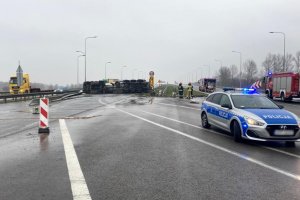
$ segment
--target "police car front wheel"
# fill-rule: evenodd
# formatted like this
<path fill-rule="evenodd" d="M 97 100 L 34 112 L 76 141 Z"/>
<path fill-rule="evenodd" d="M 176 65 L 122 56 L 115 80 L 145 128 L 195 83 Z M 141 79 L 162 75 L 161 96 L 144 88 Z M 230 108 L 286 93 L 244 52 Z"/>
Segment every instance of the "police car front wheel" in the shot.
<path fill-rule="evenodd" d="M 231 131 L 233 135 L 235 143 L 236 142 L 242 142 L 242 139 L 240 126 L 238 122 L 237 121 L 233 121 L 233 124 L 231 128 Z"/>

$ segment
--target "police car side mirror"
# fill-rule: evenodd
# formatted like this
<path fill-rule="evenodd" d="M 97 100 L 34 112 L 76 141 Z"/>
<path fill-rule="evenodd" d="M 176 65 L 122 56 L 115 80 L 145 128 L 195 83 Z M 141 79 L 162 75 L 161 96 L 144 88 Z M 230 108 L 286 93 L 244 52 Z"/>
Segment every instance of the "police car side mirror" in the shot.
<path fill-rule="evenodd" d="M 221 107 L 225 108 L 232 109 L 232 106 L 228 104 L 222 104 Z"/>
<path fill-rule="evenodd" d="M 285 106 L 279 105 L 277 106 L 281 109 L 285 108 L 283 107 Z"/>

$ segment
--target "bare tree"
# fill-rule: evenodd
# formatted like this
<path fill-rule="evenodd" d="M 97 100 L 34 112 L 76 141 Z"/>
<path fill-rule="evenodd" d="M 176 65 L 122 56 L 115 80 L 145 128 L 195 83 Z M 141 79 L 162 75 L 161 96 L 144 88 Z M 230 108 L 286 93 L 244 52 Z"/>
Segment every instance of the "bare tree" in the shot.
<path fill-rule="evenodd" d="M 283 56 L 279 54 L 275 55 L 277 54 L 273 54 L 272 58 L 273 60 L 273 72 L 280 72 L 284 71 L 283 60 Z"/>
<path fill-rule="evenodd" d="M 256 75 L 258 71 L 257 66 L 254 60 L 250 59 L 248 60 L 246 60 L 244 64 L 244 75 L 247 82 L 247 84 L 249 84 L 254 81 Z"/>
<path fill-rule="evenodd" d="M 294 68 L 294 58 L 292 54 L 287 53 L 286 57 L 285 58 L 285 63 L 286 67 L 285 65 L 283 72 L 292 72 Z"/>
<path fill-rule="evenodd" d="M 237 77 L 238 73 L 239 75 L 238 67 L 236 65 L 232 65 L 230 66 L 231 78 L 231 84 L 233 87 L 235 82 L 234 78 Z"/>
<path fill-rule="evenodd" d="M 283 63 L 284 58 L 283 55 L 279 54 L 273 54 L 269 53 L 266 57 L 262 64 L 263 66 L 264 71 L 267 72 L 269 71 L 274 73 L 279 72 L 288 72 L 295 71 L 300 72 L 300 51 L 298 51 L 295 57 L 291 54 L 287 53 L 285 58 L 285 62 L 286 66 L 283 66 L 284 61 Z"/>
<path fill-rule="evenodd" d="M 262 68 L 258 69 L 257 75 L 259 77 L 257 78 L 261 78 L 267 75 L 267 73 L 264 68 L 263 66 Z"/>
<path fill-rule="evenodd" d="M 235 65 L 231 65 L 230 68 L 231 76 L 232 78 L 236 77 L 239 73 L 238 67 Z"/>
<path fill-rule="evenodd" d="M 231 81 L 230 82 L 231 71 L 229 67 L 226 67 L 224 66 L 220 68 L 218 74 L 219 81 L 221 86 L 229 86 L 229 85 Z"/>
<path fill-rule="evenodd" d="M 273 54 L 269 53 L 266 58 L 264 62 L 262 64 L 266 72 L 270 71 L 273 72 L 280 72 L 284 70 L 283 67 L 283 56 L 279 54 Z"/>
<path fill-rule="evenodd" d="M 299 50 L 296 54 L 296 56 L 294 58 L 295 71 L 298 72 L 300 72 L 300 52 Z"/>
<path fill-rule="evenodd" d="M 265 71 L 267 73 L 270 71 L 274 71 L 274 64 L 273 57 L 274 55 L 270 53 L 269 53 L 265 59 L 262 64 Z"/>

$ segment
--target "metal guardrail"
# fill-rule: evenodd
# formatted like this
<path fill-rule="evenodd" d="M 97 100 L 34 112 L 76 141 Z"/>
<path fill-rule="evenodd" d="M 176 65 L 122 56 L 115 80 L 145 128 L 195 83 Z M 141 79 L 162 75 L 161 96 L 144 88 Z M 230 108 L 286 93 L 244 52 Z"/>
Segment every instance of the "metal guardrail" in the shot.
<path fill-rule="evenodd" d="M 0 92 L 0 95 L 4 95 L 9 94 L 9 92 Z"/>
<path fill-rule="evenodd" d="M 0 95 L 0 100 L 4 100 L 4 104 L 5 102 L 6 104 L 8 99 L 13 99 L 11 100 L 17 101 L 18 97 L 20 99 L 28 99 L 28 97 L 39 97 L 39 98 L 43 97 L 47 95 L 51 95 L 51 96 L 55 95 L 64 94 L 70 93 L 79 92 L 79 90 L 68 90 L 70 91 L 56 92 L 41 92 L 35 93 L 19 94 L 10 94 Z"/>

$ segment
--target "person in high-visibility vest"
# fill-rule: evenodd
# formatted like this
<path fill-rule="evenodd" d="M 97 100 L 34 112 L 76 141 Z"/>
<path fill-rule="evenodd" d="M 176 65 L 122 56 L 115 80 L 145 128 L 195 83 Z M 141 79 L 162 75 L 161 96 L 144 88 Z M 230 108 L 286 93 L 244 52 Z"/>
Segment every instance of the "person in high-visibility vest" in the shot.
<path fill-rule="evenodd" d="M 183 93 L 184 89 L 181 82 L 180 84 L 179 82 L 178 91 L 179 98 L 183 98 Z"/>
<path fill-rule="evenodd" d="M 190 99 L 191 99 L 192 90 L 192 86 L 191 83 L 189 83 L 187 89 L 187 98 Z"/>

